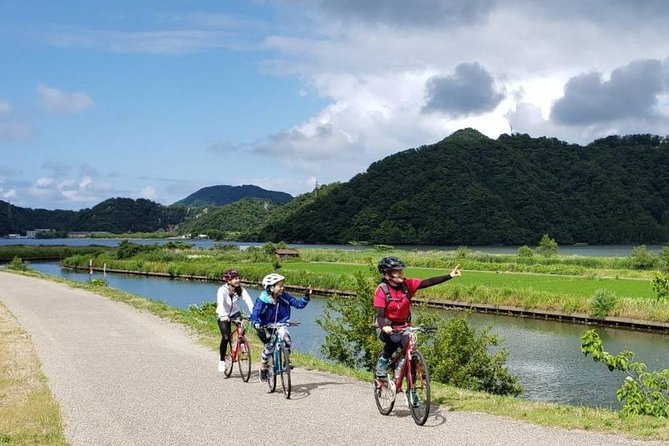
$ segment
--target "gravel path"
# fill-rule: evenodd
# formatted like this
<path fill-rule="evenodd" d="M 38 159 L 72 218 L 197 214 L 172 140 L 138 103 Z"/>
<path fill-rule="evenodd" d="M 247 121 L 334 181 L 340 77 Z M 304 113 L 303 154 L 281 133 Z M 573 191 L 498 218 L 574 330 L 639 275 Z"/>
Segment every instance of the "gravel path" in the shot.
<path fill-rule="evenodd" d="M 249 383 L 243 383 L 236 370 L 230 379 L 224 379 L 217 371 L 217 354 L 197 344 L 184 328 L 93 293 L 49 281 L 0 272 L 0 301 L 8 307 L 31 337 L 54 395 L 61 405 L 67 440 L 73 446 L 96 445 L 218 445 L 222 444 L 279 445 L 363 444 L 368 445 L 395 445 L 408 440 L 408 444 L 475 446 L 497 445 L 532 446 L 665 445 L 669 443 L 632 441 L 621 437 L 543 427 L 483 414 L 455 412 L 434 408 L 425 426 L 415 426 L 406 405 L 399 401 L 391 415 L 386 417 L 379 414 L 374 403 L 370 385 L 325 373 L 295 369 L 293 375 L 293 396 L 287 401 L 281 393 L 268 394 L 266 385 L 258 382 L 256 369 Z M 292 335 L 300 335 L 297 327 Z"/>

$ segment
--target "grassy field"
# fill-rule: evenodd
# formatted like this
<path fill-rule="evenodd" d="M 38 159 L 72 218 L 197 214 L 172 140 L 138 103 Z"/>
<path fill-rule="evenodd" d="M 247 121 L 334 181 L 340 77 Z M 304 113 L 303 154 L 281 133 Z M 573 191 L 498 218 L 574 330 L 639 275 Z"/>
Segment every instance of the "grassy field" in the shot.
<path fill-rule="evenodd" d="M 459 389 L 434 383 L 433 388 L 433 401 L 454 410 L 483 412 L 543 425 L 572 429 L 580 429 L 605 433 L 622 435 L 632 438 L 669 441 L 669 424 L 666 419 L 660 419 L 642 416 L 621 419 L 616 412 L 604 409 L 534 402 Z M 68 284 L 73 287 L 87 289 L 114 300 L 124 302 L 137 308 L 149 311 L 168 320 L 188 326 L 200 337 L 198 341 L 212 350 L 212 360 L 215 360 L 220 337 L 213 314 L 194 308 L 182 310 L 171 307 L 161 302 L 153 301 L 109 288 L 93 286 L 87 283 L 75 282 L 34 273 L 26 274 Z M 363 371 L 350 369 L 321 360 L 313 356 L 295 353 L 292 358 L 298 368 L 295 379 L 299 379 L 299 368 L 319 370 L 337 374 L 364 381 L 371 381 L 371 373 Z M 45 420 L 46 425 L 41 428 L 51 432 L 63 432 L 57 412 Z M 261 345 L 255 336 L 249 336 L 254 356 L 254 364 L 258 362 Z M 0 352 L 14 341 L 3 334 L 0 338 Z M 23 430 L 30 430 L 31 418 L 26 418 L 17 422 L 25 424 Z M 62 444 L 57 439 L 52 442 L 16 443 L 9 444 Z M 18 403 L 14 399 L 5 410 L 13 410 L 12 406 Z M 24 357 L 19 362 L 27 362 L 34 361 L 30 357 Z M 371 404 L 372 395 L 370 390 L 369 396 Z"/>

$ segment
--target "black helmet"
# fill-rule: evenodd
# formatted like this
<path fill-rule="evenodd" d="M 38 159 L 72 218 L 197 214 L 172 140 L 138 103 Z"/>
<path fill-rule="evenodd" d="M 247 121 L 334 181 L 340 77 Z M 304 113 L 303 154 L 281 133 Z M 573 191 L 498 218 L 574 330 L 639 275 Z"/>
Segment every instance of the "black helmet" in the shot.
<path fill-rule="evenodd" d="M 390 257 L 385 257 L 381 259 L 378 265 L 378 269 L 380 273 L 384 274 L 394 270 L 400 270 L 405 268 L 405 264 L 398 258 L 393 256 L 388 256 Z"/>

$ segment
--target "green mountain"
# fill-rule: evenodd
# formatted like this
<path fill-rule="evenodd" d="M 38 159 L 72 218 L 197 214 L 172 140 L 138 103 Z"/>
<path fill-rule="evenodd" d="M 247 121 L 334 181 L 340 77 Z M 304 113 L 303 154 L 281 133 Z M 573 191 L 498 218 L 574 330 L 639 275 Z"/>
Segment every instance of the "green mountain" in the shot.
<path fill-rule="evenodd" d="M 279 205 L 271 201 L 252 198 L 246 198 L 224 206 L 214 206 L 196 209 L 191 209 L 185 222 L 179 225 L 179 233 L 192 235 L 207 234 L 210 238 L 221 239 L 233 239 L 246 240 L 255 238 L 259 229 L 264 225 Z"/>
<path fill-rule="evenodd" d="M 669 139 L 651 135 L 611 136 L 584 146 L 566 143 L 553 138 L 533 138 L 523 134 L 503 135 L 493 140 L 472 129 L 464 129 L 435 144 L 400 152 L 370 165 L 367 171 L 336 187 L 314 201 L 268 224 L 260 233 L 261 240 L 316 243 L 345 243 L 356 240 L 374 243 L 431 245 L 536 244 L 543 234 L 548 234 L 560 244 L 578 243 L 608 244 L 665 242 L 669 240 Z"/>
<path fill-rule="evenodd" d="M 183 199 L 174 203 L 189 206 L 207 206 L 216 205 L 220 206 L 236 202 L 245 198 L 254 198 L 271 201 L 278 204 L 283 204 L 294 198 L 289 194 L 283 192 L 269 191 L 253 185 L 232 186 L 226 185 L 218 185 L 203 188 Z"/>
<path fill-rule="evenodd" d="M 53 229 L 61 231 L 105 231 L 114 233 L 137 232 L 153 232 L 183 222 L 188 209 L 183 206 L 171 206 L 167 207 L 146 199 L 112 198 L 102 202 L 92 208 L 78 211 L 34 209 L 17 207 L 6 202 L 0 201 L 0 235 L 5 235 L 9 233 L 22 233 L 27 230 L 38 229 Z"/>

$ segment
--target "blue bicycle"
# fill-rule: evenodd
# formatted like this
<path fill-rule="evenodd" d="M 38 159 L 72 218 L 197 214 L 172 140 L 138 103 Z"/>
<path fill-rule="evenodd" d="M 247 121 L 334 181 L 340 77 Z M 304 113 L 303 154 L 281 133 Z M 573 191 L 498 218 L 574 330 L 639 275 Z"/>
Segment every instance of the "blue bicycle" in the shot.
<path fill-rule="evenodd" d="M 290 354 L 285 342 L 284 338 L 288 332 L 288 326 L 296 326 L 300 324 L 299 322 L 287 322 L 281 323 L 270 324 L 266 327 L 272 330 L 272 336 L 270 340 L 274 346 L 273 353 L 268 362 L 268 378 L 267 382 L 271 393 L 275 391 L 277 382 L 277 377 L 280 377 L 283 390 L 286 398 L 290 398 L 291 392 L 291 377 Z"/>

